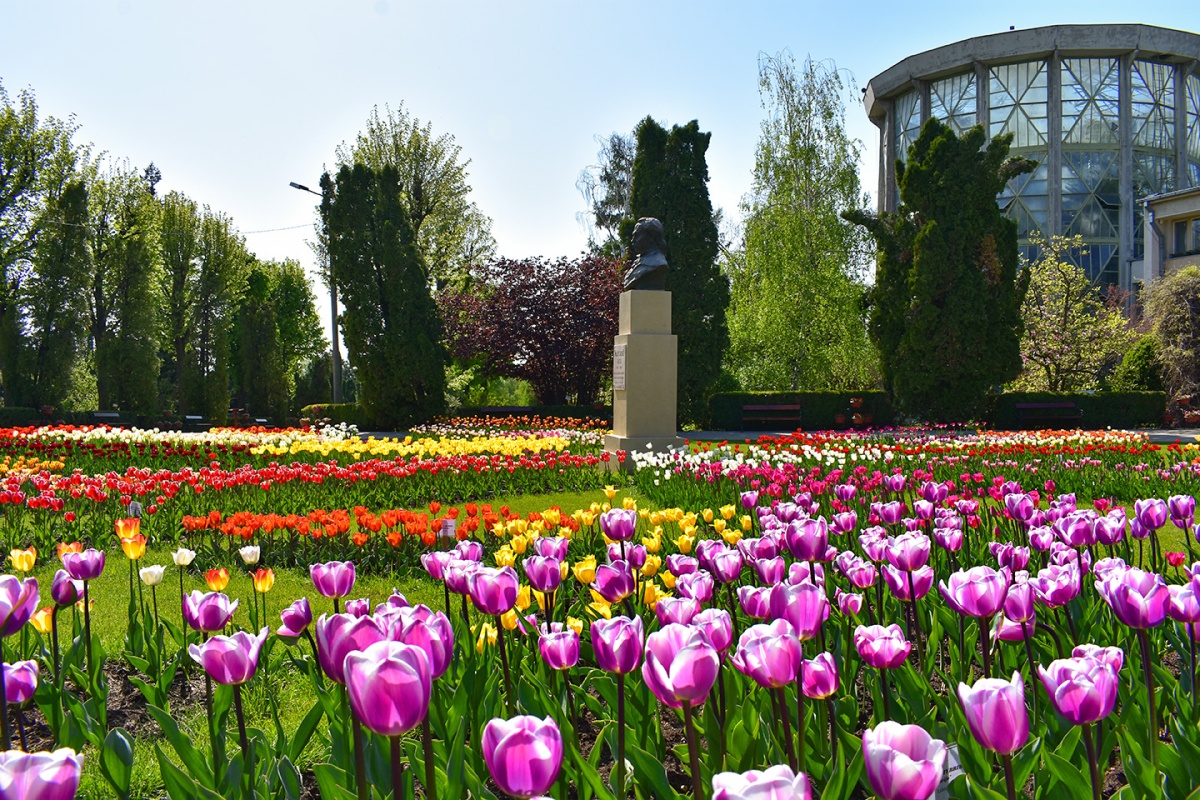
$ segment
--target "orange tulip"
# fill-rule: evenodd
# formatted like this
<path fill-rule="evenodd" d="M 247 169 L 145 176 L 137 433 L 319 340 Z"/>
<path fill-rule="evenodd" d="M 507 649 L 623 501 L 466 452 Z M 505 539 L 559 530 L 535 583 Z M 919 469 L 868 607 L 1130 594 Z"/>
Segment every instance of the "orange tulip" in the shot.
<path fill-rule="evenodd" d="M 134 517 L 119 519 L 115 521 L 115 527 L 117 536 L 121 539 L 129 539 L 139 534 L 140 528 L 140 518 Z"/>
<path fill-rule="evenodd" d="M 146 538 L 140 534 L 135 534 L 134 536 L 121 539 L 121 546 L 123 551 L 130 560 L 137 561 L 146 555 Z"/>
<path fill-rule="evenodd" d="M 57 554 L 61 561 L 64 554 L 71 552 L 76 553 L 83 553 L 83 544 L 77 541 L 76 542 L 66 543 L 61 543 L 57 545 Z"/>
<path fill-rule="evenodd" d="M 227 568 L 221 568 L 217 569 L 211 569 L 207 571 L 205 577 L 207 585 L 211 591 L 219 592 L 224 591 L 228 584 L 229 580 L 229 574 Z"/>
<path fill-rule="evenodd" d="M 270 591 L 273 586 L 275 579 L 275 575 L 272 569 L 266 568 L 260 568 L 252 574 L 254 588 L 256 592 L 263 593 Z"/>

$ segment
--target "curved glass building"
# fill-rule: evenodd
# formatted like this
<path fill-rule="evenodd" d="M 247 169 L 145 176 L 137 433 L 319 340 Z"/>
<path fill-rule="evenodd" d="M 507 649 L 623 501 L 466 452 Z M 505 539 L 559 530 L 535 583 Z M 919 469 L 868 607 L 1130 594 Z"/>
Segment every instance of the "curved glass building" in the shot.
<path fill-rule="evenodd" d="M 1036 160 L 1037 169 L 1012 180 L 997 200 L 1008 216 L 1017 222 L 1023 254 L 1032 257 L 1030 234 L 1081 234 L 1089 246 L 1079 263 L 1098 284 L 1128 287 L 1140 276 L 1144 237 L 1140 201 L 1149 196 L 1200 185 L 1200 34 L 1142 25 L 1067 25 L 1013 31 L 965 40 L 909 57 L 871 79 L 863 93 L 869 119 L 880 129 L 879 209 L 894 212 L 898 203 L 894 163 L 905 158 L 924 121 L 935 116 L 960 132 L 979 123 L 993 136 L 1012 132 L 1012 153 Z"/>

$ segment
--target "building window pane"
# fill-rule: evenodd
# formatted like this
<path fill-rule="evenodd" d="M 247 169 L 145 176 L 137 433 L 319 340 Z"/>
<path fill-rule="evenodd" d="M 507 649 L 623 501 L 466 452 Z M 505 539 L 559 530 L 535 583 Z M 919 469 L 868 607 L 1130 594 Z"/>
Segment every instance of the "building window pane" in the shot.
<path fill-rule="evenodd" d="M 959 135 L 976 124 L 976 77 L 974 71 L 933 82 L 930 86 L 931 104 L 931 116 L 942 120 Z"/>
<path fill-rule="evenodd" d="M 991 137 L 1007 133 L 1014 133 L 1013 148 L 1045 147 L 1047 131 L 1047 73 L 1046 62 L 1031 62 L 998 66 L 990 68 L 989 91 L 989 124 Z"/>
<path fill-rule="evenodd" d="M 1190 252 L 1200 252 L 1200 218 L 1192 219 L 1191 232 Z"/>
<path fill-rule="evenodd" d="M 1195 186 L 1200 185 L 1200 77 L 1193 75 L 1188 75 L 1185 82 L 1186 88 L 1186 110 L 1187 144 L 1186 148 L 1189 165 L 1190 185 Z"/>
<path fill-rule="evenodd" d="M 1119 139 L 1119 62 L 1115 59 L 1063 59 L 1061 71 L 1062 93 L 1062 135 L 1064 143 L 1077 144 L 1117 144 Z"/>
<path fill-rule="evenodd" d="M 1006 216 L 1018 223 L 1018 239 L 1021 244 L 1026 244 L 1033 233 L 1045 231 L 1048 211 L 1048 167 L 1044 158 L 1033 171 L 1016 177 L 1009 181 L 997 199 Z"/>
<path fill-rule="evenodd" d="M 1174 66 L 1146 61 L 1134 61 L 1131 75 L 1133 124 L 1133 143 L 1135 147 L 1140 146 L 1163 150 L 1172 150 L 1174 146 L 1175 97 L 1174 84 Z"/>
<path fill-rule="evenodd" d="M 921 126 L 921 112 L 920 93 L 914 89 L 896 98 L 894 109 L 894 115 L 897 133 L 896 146 L 897 155 L 900 160 L 907 162 L 909 148 L 919 135 Z"/>
<path fill-rule="evenodd" d="M 1186 252 L 1187 248 L 1186 238 L 1188 225 L 1186 221 L 1176 221 L 1173 226 L 1173 240 L 1172 257 L 1180 255 Z"/>

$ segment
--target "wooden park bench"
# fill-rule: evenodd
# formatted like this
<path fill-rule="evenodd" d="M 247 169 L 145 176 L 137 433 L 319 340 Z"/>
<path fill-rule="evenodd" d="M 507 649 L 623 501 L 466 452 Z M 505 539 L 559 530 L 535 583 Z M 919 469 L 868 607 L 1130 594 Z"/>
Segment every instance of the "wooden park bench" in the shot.
<path fill-rule="evenodd" d="M 191 432 L 207 432 L 211 426 L 209 422 L 202 416 L 198 415 L 185 415 L 183 418 L 183 430 Z"/>
<path fill-rule="evenodd" d="M 117 426 L 125 424 L 121 418 L 121 414 L 116 411 L 96 411 L 91 414 L 94 423 L 98 425 Z"/>
<path fill-rule="evenodd" d="M 787 428 L 794 429 L 799 428 L 801 420 L 801 406 L 797 404 L 747 404 L 742 406 L 742 426 L 750 430 L 750 424 L 755 423 L 754 427 L 761 427 L 767 424 L 777 428 Z"/>
<path fill-rule="evenodd" d="M 1048 403 L 1019 403 L 1015 405 L 1018 426 L 1022 428 L 1028 427 L 1073 427 L 1081 424 L 1083 413 L 1074 402 L 1050 402 Z M 1029 423 L 1038 423 L 1032 426 Z"/>

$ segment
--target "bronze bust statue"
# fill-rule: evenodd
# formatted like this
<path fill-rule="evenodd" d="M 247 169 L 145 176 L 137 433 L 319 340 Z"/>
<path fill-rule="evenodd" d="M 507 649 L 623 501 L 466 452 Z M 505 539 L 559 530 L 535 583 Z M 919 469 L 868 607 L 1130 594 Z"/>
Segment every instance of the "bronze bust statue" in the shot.
<path fill-rule="evenodd" d="M 634 228 L 631 240 L 631 250 L 636 256 L 624 275 L 623 287 L 624 291 L 635 290 L 649 290 L 664 291 L 668 265 L 665 257 L 661 251 L 665 244 L 663 224 L 656 218 L 640 218 Z"/>

